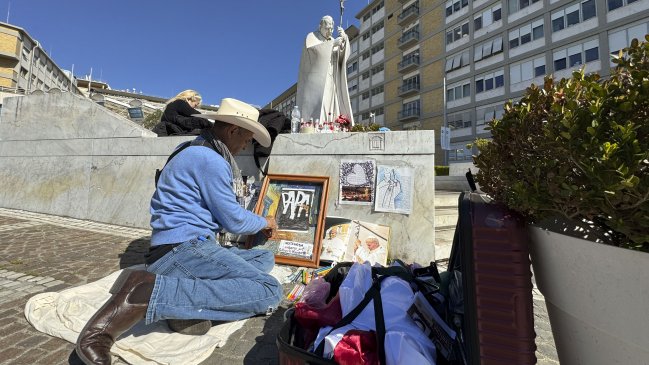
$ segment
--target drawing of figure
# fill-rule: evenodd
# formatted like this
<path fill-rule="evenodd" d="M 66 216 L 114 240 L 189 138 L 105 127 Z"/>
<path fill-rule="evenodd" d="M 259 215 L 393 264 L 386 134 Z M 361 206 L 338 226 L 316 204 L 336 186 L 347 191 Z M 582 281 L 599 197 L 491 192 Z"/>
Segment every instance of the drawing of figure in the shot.
<path fill-rule="evenodd" d="M 380 201 L 381 207 L 388 208 L 394 208 L 397 196 L 401 193 L 401 181 L 397 178 L 396 173 L 394 169 L 390 169 L 384 176 L 383 180 L 380 181 L 377 186 L 377 191 L 381 199 Z"/>

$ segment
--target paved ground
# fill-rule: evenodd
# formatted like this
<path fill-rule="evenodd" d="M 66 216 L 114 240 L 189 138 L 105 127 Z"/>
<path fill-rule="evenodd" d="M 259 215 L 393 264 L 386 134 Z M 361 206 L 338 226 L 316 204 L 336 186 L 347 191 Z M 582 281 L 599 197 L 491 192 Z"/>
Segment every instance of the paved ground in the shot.
<path fill-rule="evenodd" d="M 116 270 L 143 262 L 142 257 L 148 246 L 149 231 L 0 208 L 0 364 L 81 364 L 74 351 L 74 345 L 63 340 L 46 335 L 37 331 L 26 322 L 23 312 L 26 301 L 34 294 L 46 291 L 56 291 L 94 281 Z M 243 328 L 233 334 L 224 347 L 218 349 L 202 364 L 278 364 L 275 337 L 282 322 L 284 308 L 268 317 L 258 317 L 250 319 Z M 535 289 L 534 296 L 535 324 L 539 364 L 558 364 L 554 343 L 542 295 Z"/>

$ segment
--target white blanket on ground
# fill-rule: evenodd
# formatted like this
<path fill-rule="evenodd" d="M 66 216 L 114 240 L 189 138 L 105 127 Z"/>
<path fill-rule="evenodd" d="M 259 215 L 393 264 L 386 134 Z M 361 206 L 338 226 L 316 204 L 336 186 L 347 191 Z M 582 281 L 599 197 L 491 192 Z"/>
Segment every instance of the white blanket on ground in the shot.
<path fill-rule="evenodd" d="M 246 320 L 241 320 L 211 327 L 208 333 L 202 336 L 191 336 L 172 332 L 163 320 L 147 326 L 142 321 L 120 337 L 110 351 L 131 364 L 197 364 L 208 358 L 216 348 L 224 345 L 230 335 L 243 326 Z M 25 307 L 26 320 L 39 331 L 75 343 L 80 332 L 90 318 L 110 297 L 109 289 L 121 272 L 120 270 L 95 282 L 57 292 L 42 293 L 30 298 Z M 286 274 L 286 270 L 276 266 L 270 274 L 281 280 Z"/>

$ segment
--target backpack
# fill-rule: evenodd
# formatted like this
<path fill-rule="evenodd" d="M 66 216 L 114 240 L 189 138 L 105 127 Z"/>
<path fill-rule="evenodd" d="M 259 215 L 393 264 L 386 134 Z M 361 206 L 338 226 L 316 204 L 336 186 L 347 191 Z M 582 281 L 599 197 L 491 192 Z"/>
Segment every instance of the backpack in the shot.
<path fill-rule="evenodd" d="M 261 146 L 257 141 L 253 141 L 253 155 L 255 163 L 257 167 L 264 176 L 267 172 L 267 165 L 262 169 L 259 159 L 263 157 L 268 157 L 270 156 L 273 144 L 278 134 L 285 132 L 290 131 L 290 119 L 283 113 L 274 109 L 267 108 L 259 110 L 259 121 L 269 132 L 271 139 L 271 146 L 267 147 Z"/>

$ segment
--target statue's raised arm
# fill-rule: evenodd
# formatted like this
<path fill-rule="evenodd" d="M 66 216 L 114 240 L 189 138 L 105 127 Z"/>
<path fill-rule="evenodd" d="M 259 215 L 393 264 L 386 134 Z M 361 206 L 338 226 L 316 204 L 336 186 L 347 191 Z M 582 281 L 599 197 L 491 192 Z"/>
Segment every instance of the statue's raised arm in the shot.
<path fill-rule="evenodd" d="M 340 115 L 346 115 L 353 124 L 353 118 L 347 83 L 346 62 L 349 56 L 349 39 L 342 28 L 338 27 L 338 37 L 334 39 L 333 34 L 334 25 L 332 16 L 326 16 L 321 19 L 319 29 L 307 35 L 302 52 L 299 71 L 296 102 L 305 120 L 315 119 L 332 121 Z"/>

